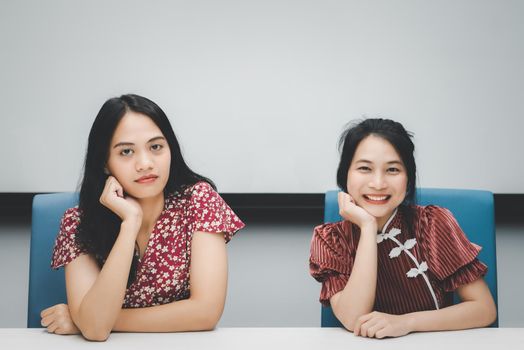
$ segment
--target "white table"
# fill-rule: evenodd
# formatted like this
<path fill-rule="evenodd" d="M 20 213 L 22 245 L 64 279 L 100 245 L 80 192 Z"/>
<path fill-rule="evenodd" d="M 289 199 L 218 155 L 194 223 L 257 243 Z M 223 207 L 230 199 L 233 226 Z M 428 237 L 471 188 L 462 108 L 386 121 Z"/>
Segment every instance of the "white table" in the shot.
<path fill-rule="evenodd" d="M 284 349 L 316 350 L 393 349 L 407 350 L 411 349 L 424 350 L 436 349 L 443 350 L 453 349 L 470 350 L 488 349 L 492 350 L 509 349 L 524 349 L 524 328 L 489 328 L 460 331 L 416 333 L 403 337 L 378 340 L 358 337 L 340 328 L 221 328 L 208 332 L 174 333 L 113 333 L 105 343 L 88 342 L 80 336 L 61 336 L 47 333 L 44 329 L 31 329 L 13 328 L 11 329 L 0 329 L 0 349 L 35 349 L 72 350 L 89 348 L 94 349 L 137 349 L 150 350 L 165 349 L 176 350 L 199 349 L 228 350 L 240 349 L 244 350 L 259 349 L 269 350 Z"/>

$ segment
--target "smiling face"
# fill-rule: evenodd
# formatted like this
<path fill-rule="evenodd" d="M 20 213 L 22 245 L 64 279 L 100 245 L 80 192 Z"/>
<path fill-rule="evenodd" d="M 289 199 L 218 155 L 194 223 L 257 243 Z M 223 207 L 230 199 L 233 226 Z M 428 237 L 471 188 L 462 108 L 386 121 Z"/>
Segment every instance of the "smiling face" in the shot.
<path fill-rule="evenodd" d="M 138 199 L 143 199 L 162 195 L 169 177 L 171 157 L 169 146 L 163 134 L 153 120 L 144 114 L 128 111 L 122 118 L 114 132 L 110 145 L 107 169 L 118 181 L 123 187 L 127 194 Z"/>
<path fill-rule="evenodd" d="M 347 188 L 349 193 L 359 206 L 363 208 L 377 219 L 378 227 L 381 229 L 397 207 L 403 202 L 406 192 L 408 179 L 404 165 L 399 155 L 395 149 L 388 141 L 381 137 L 370 135 L 363 139 L 359 144 L 354 153 L 349 169 L 347 177 Z"/>

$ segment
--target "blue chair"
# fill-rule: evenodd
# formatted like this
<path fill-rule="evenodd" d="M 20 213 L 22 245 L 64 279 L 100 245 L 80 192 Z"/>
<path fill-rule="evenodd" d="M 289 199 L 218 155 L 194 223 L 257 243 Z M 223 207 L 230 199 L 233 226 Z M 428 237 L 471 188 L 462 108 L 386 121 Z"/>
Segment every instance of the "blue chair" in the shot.
<path fill-rule="evenodd" d="M 496 249 L 493 194 L 487 191 L 475 190 L 420 188 L 417 192 L 417 204 L 422 205 L 434 204 L 449 209 L 453 214 L 470 241 L 483 247 L 478 258 L 488 266 L 488 273 L 484 278 L 489 287 L 498 310 Z M 325 198 L 324 223 L 342 221 L 339 212 L 337 196 L 339 191 L 327 191 Z M 321 313 L 321 327 L 342 327 L 342 325 L 334 315 L 331 308 L 322 306 Z M 490 326 L 498 328 L 498 320 Z M 459 300 L 455 294 L 455 302 Z"/>
<path fill-rule="evenodd" d="M 55 304 L 67 302 L 65 286 L 64 269 L 52 270 L 50 266 L 52 251 L 57 234 L 59 230 L 60 221 L 66 209 L 77 205 L 78 201 L 78 193 L 57 193 L 53 194 L 48 194 L 36 195 L 33 200 L 32 215 L 32 224 L 30 248 L 30 263 L 28 309 L 27 324 L 27 328 L 36 328 L 41 327 L 40 322 L 40 312 L 44 309 Z"/>

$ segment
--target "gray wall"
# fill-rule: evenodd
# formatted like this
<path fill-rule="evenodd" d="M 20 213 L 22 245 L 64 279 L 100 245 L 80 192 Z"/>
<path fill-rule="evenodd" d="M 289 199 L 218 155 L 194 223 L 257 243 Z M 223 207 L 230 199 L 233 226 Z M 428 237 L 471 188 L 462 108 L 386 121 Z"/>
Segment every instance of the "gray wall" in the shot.
<path fill-rule="evenodd" d="M 516 174 L 524 174 L 524 162 L 514 161 L 514 150 L 524 150 L 524 103 L 524 39 L 524 1 L 514 0 L 447 0 L 431 1 L 409 0 L 253 0 L 159 0 L 153 1 L 119 0 L 70 1 L 66 0 L 1 0 L 0 7 L 0 97 L 2 105 L 0 136 L 0 159 L 7 164 L 17 164 L 17 171 L 1 173 L 0 192 L 73 191 L 79 177 L 88 130 L 103 101 L 117 94 L 135 92 L 150 97 L 168 112 L 191 166 L 215 180 L 223 193 L 279 192 L 284 193 L 321 193 L 332 188 L 337 161 L 336 141 L 345 122 L 363 116 L 386 116 L 400 121 L 415 134 L 421 187 L 450 187 L 486 189 L 498 193 L 524 193 L 524 183 Z"/>
<path fill-rule="evenodd" d="M 271 326 L 303 327 L 320 325 L 320 306 L 318 302 L 319 286 L 308 274 L 307 261 L 312 228 L 316 223 L 306 221 L 275 224 L 252 224 L 240 232 L 228 245 L 230 275 L 227 305 L 219 326 L 235 326 L 239 327 L 260 326 L 264 327 Z M 29 224 L 18 224 L 1 223 L 0 228 L 0 275 L 4 277 L 0 292 L 0 327 L 26 327 L 28 275 Z M 524 288 L 524 281 L 521 269 L 524 264 L 524 224 L 497 226 L 497 245 L 499 312 L 499 322 L 501 327 L 524 327 L 524 300 L 521 295 Z"/>

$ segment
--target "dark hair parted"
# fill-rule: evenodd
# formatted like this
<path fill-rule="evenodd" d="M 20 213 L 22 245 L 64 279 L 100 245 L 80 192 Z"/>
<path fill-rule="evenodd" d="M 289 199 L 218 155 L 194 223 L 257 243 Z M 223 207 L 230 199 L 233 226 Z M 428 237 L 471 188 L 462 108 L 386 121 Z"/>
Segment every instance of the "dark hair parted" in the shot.
<path fill-rule="evenodd" d="M 415 146 L 411 139 L 412 134 L 405 129 L 401 123 L 389 119 L 376 118 L 372 119 L 366 119 L 356 123 L 350 124 L 348 128 L 342 134 L 339 141 L 339 149 L 341 156 L 337 172 L 337 185 L 343 192 L 348 192 L 347 183 L 348 171 L 357 148 L 362 140 L 371 135 L 383 138 L 393 146 L 399 155 L 403 163 L 407 173 L 407 189 L 405 198 L 399 208 L 403 211 L 407 219 L 408 227 L 413 228 L 414 209 L 416 194 L 416 167 L 414 155 Z"/>
<path fill-rule="evenodd" d="M 165 196 L 182 190 L 200 181 L 205 181 L 216 189 L 212 181 L 192 171 L 184 161 L 179 144 L 168 118 L 159 106 L 149 99 L 137 95 L 130 94 L 109 99 L 103 105 L 97 115 L 90 131 L 82 181 L 80 190 L 79 201 L 80 221 L 77 232 L 76 241 L 84 251 L 94 257 L 99 267 L 103 266 L 116 240 L 120 229 L 121 219 L 109 209 L 102 205 L 99 200 L 102 193 L 108 176 L 103 172 L 108 160 L 110 144 L 114 133 L 120 121 L 129 110 L 147 116 L 156 124 L 163 134 L 170 148 L 171 158 L 169 177 L 164 192 Z M 128 282 L 128 287 L 135 279 L 138 260 L 135 254 L 130 271 Z"/>

